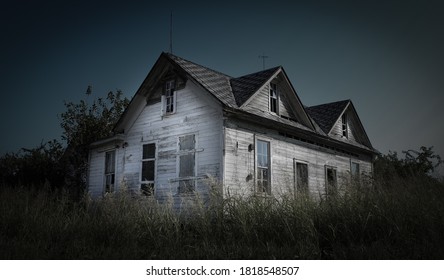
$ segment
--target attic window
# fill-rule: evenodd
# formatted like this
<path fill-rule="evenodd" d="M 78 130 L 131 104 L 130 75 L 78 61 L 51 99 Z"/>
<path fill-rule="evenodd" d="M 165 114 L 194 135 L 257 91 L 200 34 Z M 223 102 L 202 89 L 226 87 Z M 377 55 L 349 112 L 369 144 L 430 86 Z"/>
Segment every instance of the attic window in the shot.
<path fill-rule="evenodd" d="M 348 138 L 348 126 L 347 115 L 345 112 L 342 116 L 342 136 L 346 138 Z"/>
<path fill-rule="evenodd" d="M 269 104 L 270 112 L 272 112 L 278 114 L 278 96 L 277 85 L 273 83 L 271 83 L 270 86 L 270 100 Z"/>
<path fill-rule="evenodd" d="M 175 113 L 176 107 L 176 98 L 175 89 L 176 85 L 175 84 L 175 80 L 170 80 L 166 82 L 165 87 L 164 109 L 165 114 L 171 114 Z"/>

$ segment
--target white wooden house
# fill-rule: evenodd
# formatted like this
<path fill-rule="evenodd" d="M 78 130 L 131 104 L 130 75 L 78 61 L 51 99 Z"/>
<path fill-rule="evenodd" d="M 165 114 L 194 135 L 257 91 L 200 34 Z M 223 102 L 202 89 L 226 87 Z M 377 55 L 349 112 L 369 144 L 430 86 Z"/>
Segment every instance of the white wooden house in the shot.
<path fill-rule="evenodd" d="M 316 195 L 334 193 L 339 185 L 363 173 L 371 174 L 375 152 L 353 105 L 349 100 L 309 107 L 303 105 L 282 67 L 277 67 L 236 78 L 231 77 L 168 53 L 162 53 L 134 96 L 115 127 L 113 137 L 95 142 L 91 146 L 89 158 L 88 189 L 94 198 L 109 192 L 117 192 L 123 186 L 143 196 L 150 196 L 161 201 L 164 197 L 183 198 L 196 193 L 205 198 L 209 193 L 208 177 L 218 180 L 222 193 L 248 195 L 256 194 L 276 196 L 286 192 L 308 192 Z"/>

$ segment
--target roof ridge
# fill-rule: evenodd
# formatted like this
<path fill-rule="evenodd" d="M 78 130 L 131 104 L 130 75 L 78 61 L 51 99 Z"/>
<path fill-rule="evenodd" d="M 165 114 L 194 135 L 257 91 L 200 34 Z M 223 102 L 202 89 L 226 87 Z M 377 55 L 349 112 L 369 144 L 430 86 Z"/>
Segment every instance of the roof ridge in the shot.
<path fill-rule="evenodd" d="M 306 106 L 306 108 L 309 108 L 307 109 L 323 106 L 330 105 L 340 103 L 347 102 L 351 102 L 351 99 L 345 99 L 343 100 L 330 102 L 316 105 L 310 106 Z"/>
<path fill-rule="evenodd" d="M 210 68 L 194 62 L 179 56 L 175 55 L 171 53 L 166 52 L 166 54 L 164 51 L 164 54 L 173 58 L 179 59 L 184 61 L 195 65 L 201 67 L 205 69 L 213 72 L 217 74 L 222 75 L 230 79 L 234 78 L 232 77 L 231 76 L 216 70 Z"/>
<path fill-rule="evenodd" d="M 193 62 L 170 53 L 163 53 L 167 59 L 171 61 L 176 65 L 186 72 L 198 83 L 204 88 L 212 94 L 220 101 L 230 107 L 237 107 L 236 101 L 230 83 L 231 77 L 225 74 Z"/>
<path fill-rule="evenodd" d="M 251 73 L 236 77 L 233 77 L 233 79 L 239 79 L 244 77 L 256 75 L 264 72 L 268 72 L 272 70 L 274 70 L 274 71 L 280 68 L 282 68 L 282 66 L 278 65 L 280 66 L 277 66 L 270 68 L 259 71 L 258 71 Z"/>

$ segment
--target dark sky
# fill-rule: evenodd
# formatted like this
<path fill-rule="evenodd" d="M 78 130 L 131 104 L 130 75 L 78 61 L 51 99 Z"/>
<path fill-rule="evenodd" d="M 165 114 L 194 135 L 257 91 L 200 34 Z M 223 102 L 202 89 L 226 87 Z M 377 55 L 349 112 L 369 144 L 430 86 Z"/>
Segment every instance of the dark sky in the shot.
<path fill-rule="evenodd" d="M 169 31 L 170 11 L 173 11 L 173 52 L 177 55 L 232 76 L 237 76 L 262 70 L 262 60 L 257 56 L 267 54 L 266 67 L 282 65 L 304 104 L 308 106 L 351 98 L 374 146 L 382 152 L 417 149 L 422 145 L 435 147 L 435 151 L 444 156 L 444 68 L 444 5 L 439 1 L 204 1 L 143 1 L 91 1 L 5 1 L 0 11 L 0 27 L 2 39 L 0 58 L 1 101 L 0 105 L 2 134 L 0 145 L 0 154 L 17 151 L 23 147 L 35 147 L 42 141 L 61 137 L 59 114 L 64 111 L 63 101 L 77 101 L 83 98 L 88 85 L 93 85 L 93 94 L 104 96 L 108 91 L 120 89 L 131 98 L 162 51 L 169 51 Z"/>

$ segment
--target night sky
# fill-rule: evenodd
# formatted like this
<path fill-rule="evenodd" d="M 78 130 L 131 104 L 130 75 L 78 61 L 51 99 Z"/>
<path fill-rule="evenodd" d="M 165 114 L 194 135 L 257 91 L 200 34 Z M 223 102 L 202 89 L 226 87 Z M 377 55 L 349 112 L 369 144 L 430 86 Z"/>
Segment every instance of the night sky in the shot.
<path fill-rule="evenodd" d="M 155 5 L 150 1 L 7 1 L 0 5 L 0 26 L 2 40 L 0 56 L 1 112 L 0 125 L 1 129 L 0 154 L 16 152 L 23 147 L 35 147 L 43 141 L 61 138 L 60 115 L 65 109 L 63 101 L 77 101 L 84 98 L 88 85 L 92 85 L 94 96 L 104 96 L 108 91 L 121 89 L 129 99 L 136 91 L 162 51 L 169 51 L 170 10 L 173 12 L 173 53 L 184 58 L 232 76 L 238 76 L 262 70 L 262 61 L 258 55 L 267 55 L 266 68 L 282 65 L 304 104 L 308 106 L 346 99 L 352 100 L 374 147 L 382 152 L 417 149 L 421 146 L 434 146 L 436 152 L 444 156 L 444 67 L 444 5 L 439 1 L 205 1 L 157 1 Z"/>

